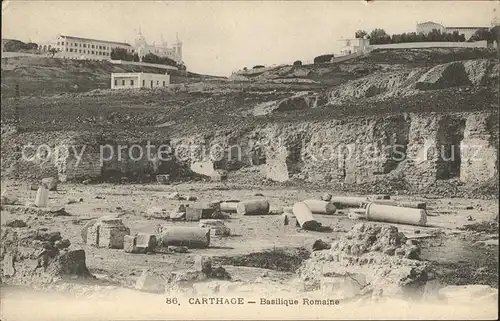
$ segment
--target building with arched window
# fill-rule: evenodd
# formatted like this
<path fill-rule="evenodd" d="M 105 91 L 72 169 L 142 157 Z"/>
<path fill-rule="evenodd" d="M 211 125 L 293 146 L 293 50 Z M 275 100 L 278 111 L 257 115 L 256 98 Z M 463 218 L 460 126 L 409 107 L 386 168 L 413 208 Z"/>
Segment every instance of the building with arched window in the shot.
<path fill-rule="evenodd" d="M 39 46 L 40 51 L 48 54 L 52 53 L 55 57 L 73 59 L 111 60 L 111 51 L 116 48 L 124 49 L 131 54 L 137 54 L 142 62 L 143 57 L 149 53 L 155 54 L 160 57 L 167 57 L 182 65 L 182 43 L 178 38 L 172 47 L 168 47 L 165 41 L 159 47 L 153 43 L 152 45 L 148 44 L 145 38 L 140 31 L 135 41 L 133 46 L 125 42 L 119 42 L 63 35 L 59 35 L 56 39 Z"/>

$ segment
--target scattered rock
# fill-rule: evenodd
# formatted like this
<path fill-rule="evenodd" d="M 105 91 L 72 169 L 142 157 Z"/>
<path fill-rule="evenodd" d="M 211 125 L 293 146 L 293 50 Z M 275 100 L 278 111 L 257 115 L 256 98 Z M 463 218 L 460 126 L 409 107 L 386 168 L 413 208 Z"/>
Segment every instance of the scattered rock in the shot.
<path fill-rule="evenodd" d="M 28 225 L 23 220 L 17 219 L 10 219 L 6 221 L 5 225 L 9 227 L 18 228 L 26 227 Z"/>
<path fill-rule="evenodd" d="M 212 267 L 211 258 L 206 256 L 198 255 L 195 257 L 194 264 L 194 268 L 195 270 L 204 272 L 206 274 L 210 274 Z"/>
<path fill-rule="evenodd" d="M 213 182 L 218 182 L 227 181 L 228 174 L 226 170 L 216 170 L 210 174 L 210 180 Z"/>
<path fill-rule="evenodd" d="M 315 241 L 312 247 L 312 248 L 313 251 L 317 251 L 326 249 L 330 249 L 332 245 L 325 242 L 320 239 L 319 239 Z"/>
<path fill-rule="evenodd" d="M 180 253 L 187 253 L 188 251 L 188 247 L 184 246 L 171 246 L 173 245 L 167 247 L 167 248 L 169 252 Z"/>
<path fill-rule="evenodd" d="M 170 175 L 156 175 L 156 179 L 159 184 L 169 184 L 170 182 Z"/>
<path fill-rule="evenodd" d="M 39 229 L 36 234 L 36 235 L 35 239 L 38 240 L 43 241 L 47 241 L 52 243 L 54 242 L 62 239 L 61 233 L 59 232 L 50 232 L 40 229 Z"/>
<path fill-rule="evenodd" d="M 321 197 L 320 199 L 324 201 L 330 202 L 329 201 L 332 199 L 332 195 L 329 193 L 324 193 Z"/>
<path fill-rule="evenodd" d="M 172 200 L 179 200 L 180 194 L 177 192 L 173 192 L 167 195 L 167 199 Z"/>
<path fill-rule="evenodd" d="M 165 293 L 165 278 L 161 275 L 149 269 L 144 269 L 140 277 L 136 280 L 135 288 L 142 291 L 154 293 Z"/>
<path fill-rule="evenodd" d="M 47 178 L 43 178 L 41 181 L 41 185 L 48 189 L 50 191 L 56 191 L 59 183 L 59 180 L 56 178 L 51 177 Z"/>
<path fill-rule="evenodd" d="M 230 234 L 230 230 L 229 228 L 225 226 L 224 221 L 219 219 L 202 219 L 204 220 L 200 220 L 199 227 L 202 228 L 209 228 L 212 236 L 229 236 Z"/>
<path fill-rule="evenodd" d="M 69 247 L 70 247 L 71 243 L 68 239 L 63 239 L 61 240 L 57 240 L 54 244 L 55 247 L 59 249 L 65 249 Z"/>
<path fill-rule="evenodd" d="M 1 196 L 0 203 L 2 205 L 15 205 L 18 201 L 19 200 L 15 197 L 8 195 L 9 194 L 5 191 L 3 191 Z"/>

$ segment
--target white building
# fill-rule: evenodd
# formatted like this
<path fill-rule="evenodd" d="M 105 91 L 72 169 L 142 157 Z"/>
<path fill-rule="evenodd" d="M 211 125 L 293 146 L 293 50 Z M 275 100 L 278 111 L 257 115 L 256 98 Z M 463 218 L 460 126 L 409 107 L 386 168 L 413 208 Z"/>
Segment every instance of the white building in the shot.
<path fill-rule="evenodd" d="M 157 46 L 153 43 L 152 45 L 148 44 L 145 38 L 140 31 L 133 46 L 125 42 L 118 42 L 71 36 L 59 35 L 56 39 L 44 44 L 40 44 L 39 48 L 41 52 L 50 53 L 52 49 L 55 49 L 54 56 L 59 58 L 78 59 L 103 60 L 111 60 L 111 51 L 115 48 L 120 48 L 125 50 L 131 54 L 138 54 L 140 62 L 149 52 L 160 57 L 166 57 L 172 59 L 177 63 L 182 64 L 182 42 L 177 38 L 172 47 L 168 47 L 166 42 L 163 42 L 161 46 Z"/>
<path fill-rule="evenodd" d="M 111 73 L 111 89 L 141 88 L 150 88 L 165 87 L 170 84 L 170 75 L 166 74 L 140 73 Z"/>
<path fill-rule="evenodd" d="M 418 34 L 422 33 L 423 34 L 427 34 L 431 32 L 431 31 L 435 29 L 441 31 L 439 32 L 444 33 L 446 28 L 442 25 L 434 22 L 428 21 L 429 22 L 417 23 L 416 28 L 416 33 Z"/>
<path fill-rule="evenodd" d="M 344 43 L 344 44 L 340 51 L 340 56 L 344 56 L 352 54 L 364 54 L 368 52 L 369 50 L 369 39 L 363 38 L 356 38 L 352 39 L 341 39 L 340 41 Z"/>
<path fill-rule="evenodd" d="M 47 44 L 40 45 L 40 50 L 43 52 L 50 52 L 52 48 L 58 52 L 54 53 L 56 57 L 74 59 L 111 60 L 111 51 L 115 48 L 121 48 L 132 54 L 136 51 L 132 46 L 126 43 L 77 37 L 71 36 L 59 35 L 55 40 Z"/>
<path fill-rule="evenodd" d="M 458 34 L 464 34 L 466 41 L 469 40 L 476 31 L 482 29 L 490 29 L 487 27 L 474 27 L 470 26 L 466 27 L 446 27 L 440 24 L 433 22 L 429 21 L 422 23 L 417 23 L 416 29 L 416 33 L 419 34 L 419 33 L 426 34 L 430 33 L 434 29 L 438 30 L 442 33 L 449 33 L 458 32 Z"/>

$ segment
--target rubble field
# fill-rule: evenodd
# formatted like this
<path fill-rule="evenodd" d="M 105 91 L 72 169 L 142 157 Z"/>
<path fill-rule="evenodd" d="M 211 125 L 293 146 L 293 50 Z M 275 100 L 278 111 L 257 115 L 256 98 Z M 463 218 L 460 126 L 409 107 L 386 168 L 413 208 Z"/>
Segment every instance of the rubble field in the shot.
<path fill-rule="evenodd" d="M 57 191 L 51 192 L 47 209 L 38 209 L 22 205 L 3 205 L 1 214 L 2 226 L 2 280 L 7 298 L 15 297 L 20 285 L 34 287 L 40 291 L 52 291 L 70 293 L 72 297 L 106 297 L 137 291 L 138 280 L 145 277 L 144 271 L 159 278 L 153 283 L 162 294 L 170 273 L 200 273 L 193 270 L 199 256 L 210 258 L 213 269 L 222 268 L 230 279 L 176 276 L 174 281 L 178 295 L 195 296 L 229 293 L 251 293 L 258 290 L 263 296 L 277 289 L 289 296 L 298 297 L 328 292 L 346 304 L 402 297 L 406 299 L 411 295 L 431 300 L 439 295 L 453 297 L 449 286 L 479 286 L 498 288 L 498 202 L 494 200 L 417 198 L 408 196 L 391 196 L 396 201 L 422 201 L 427 203 L 427 227 L 352 220 L 347 217 L 348 209 L 338 209 L 334 215 L 313 214 L 316 220 L 329 228 L 328 232 L 304 230 L 296 226 L 293 216 L 285 226 L 282 209 L 304 199 L 320 199 L 325 192 L 336 194 L 328 190 L 308 191 L 298 188 L 259 187 L 232 189 L 225 183 L 200 183 L 167 185 L 149 184 L 100 184 L 94 185 L 60 184 Z M 160 208 L 166 213 L 177 210 L 180 204 L 193 205 L 199 201 L 265 199 L 270 202 L 270 215 L 250 215 L 228 214 L 222 219 L 231 232 L 229 236 L 211 236 L 209 248 L 202 249 L 190 248 L 185 251 L 158 251 L 146 254 L 127 253 L 123 249 L 97 247 L 83 242 L 82 229 L 89 221 L 110 216 L 119 217 L 132 235 L 138 233 L 155 234 L 159 226 L 198 226 L 199 222 L 175 221 L 151 217 L 151 208 Z M 1 188 L 9 191 L 9 197 L 18 199 L 17 204 L 24 204 L 36 198 L 36 193 L 23 183 L 8 180 Z M 172 194 L 196 196 L 197 201 L 169 199 Z M 482 297 L 488 305 L 490 294 L 483 289 Z M 35 259 L 45 246 L 44 259 Z M 328 246 L 317 248 L 319 239 Z M 76 257 L 65 261 L 64 256 Z"/>

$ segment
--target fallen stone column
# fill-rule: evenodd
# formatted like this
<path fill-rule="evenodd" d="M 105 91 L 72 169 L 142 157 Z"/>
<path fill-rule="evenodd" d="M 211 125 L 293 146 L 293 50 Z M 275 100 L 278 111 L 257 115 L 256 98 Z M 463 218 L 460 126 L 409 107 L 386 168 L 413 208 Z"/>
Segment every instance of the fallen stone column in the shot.
<path fill-rule="evenodd" d="M 305 230 L 317 230 L 319 227 L 319 222 L 315 221 L 312 213 L 308 206 L 303 202 L 298 202 L 294 204 L 293 209 L 293 213 L 295 216 L 301 228 Z"/>
<path fill-rule="evenodd" d="M 237 213 L 243 215 L 264 215 L 269 213 L 270 205 L 268 201 L 266 200 L 249 200 L 247 201 L 239 202 L 237 206 Z"/>
<path fill-rule="evenodd" d="M 210 243 L 210 229 L 206 228 L 192 227 L 182 227 L 166 226 L 161 229 L 161 234 L 157 238 L 159 246 L 163 246 L 167 247 L 171 245 L 178 246 L 186 246 L 189 248 L 208 248 Z"/>
<path fill-rule="evenodd" d="M 359 197 L 339 196 L 335 196 L 329 201 L 334 204 L 336 208 L 357 207 L 361 207 L 369 201 L 366 197 Z"/>
<path fill-rule="evenodd" d="M 369 195 L 368 199 L 369 198 L 371 200 L 387 200 L 391 199 L 390 195 L 386 194 L 375 194 L 373 195 Z"/>
<path fill-rule="evenodd" d="M 367 220 L 372 221 L 379 221 L 383 222 L 405 224 L 426 226 L 427 217 L 426 210 L 422 209 L 409 208 L 394 206 L 375 204 L 377 203 L 369 203 L 366 208 L 365 216 Z"/>
<path fill-rule="evenodd" d="M 354 220 L 366 219 L 366 213 L 365 209 L 349 209 L 348 213 L 347 215 L 349 219 Z"/>
<path fill-rule="evenodd" d="M 413 208 L 422 209 L 426 210 L 426 203 L 424 202 L 410 201 L 405 201 L 385 200 L 374 200 L 374 203 L 384 205 L 396 206 L 400 207 Z"/>
<path fill-rule="evenodd" d="M 237 207 L 239 203 L 240 202 L 229 202 L 225 201 L 227 202 L 221 202 L 220 204 L 221 210 L 222 212 L 235 213 L 237 212 Z"/>
<path fill-rule="evenodd" d="M 331 215 L 335 213 L 336 212 L 336 208 L 334 204 L 330 202 L 326 201 L 309 199 L 303 201 L 309 208 L 312 213 L 315 214 L 327 214 Z"/>

